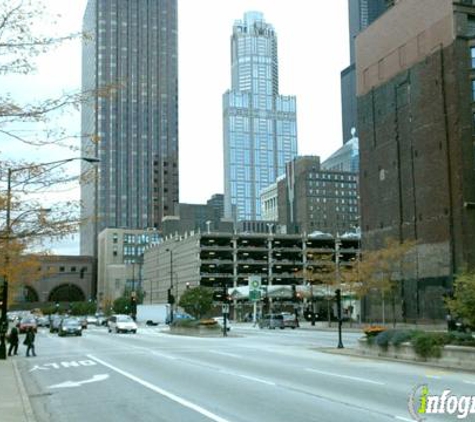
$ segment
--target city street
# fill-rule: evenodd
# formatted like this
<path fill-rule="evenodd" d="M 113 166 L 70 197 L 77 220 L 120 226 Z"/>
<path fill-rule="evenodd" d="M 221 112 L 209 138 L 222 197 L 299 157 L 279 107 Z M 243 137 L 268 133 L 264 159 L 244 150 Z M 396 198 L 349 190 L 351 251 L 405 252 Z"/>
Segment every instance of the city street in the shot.
<path fill-rule="evenodd" d="M 109 334 L 104 327 L 89 327 L 81 337 L 61 338 L 42 328 L 36 340 L 37 358 L 25 358 L 23 345 L 21 355 L 15 358 L 38 422 L 175 421 L 261 422 L 316 421 L 358 421 L 413 420 L 408 411 L 408 395 L 418 384 L 427 384 L 432 394 L 451 389 L 454 394 L 472 394 L 475 383 L 475 374 L 440 370 L 422 366 L 359 358 L 321 352 L 321 348 L 336 347 L 337 333 L 311 330 L 259 330 L 248 325 L 234 326 L 228 338 L 201 338 L 170 335 L 159 327 L 140 328 L 138 334 Z M 343 339 L 345 346 L 354 346 L 359 333 L 346 333 Z M 455 415 L 438 415 L 425 420 L 455 420 Z"/>

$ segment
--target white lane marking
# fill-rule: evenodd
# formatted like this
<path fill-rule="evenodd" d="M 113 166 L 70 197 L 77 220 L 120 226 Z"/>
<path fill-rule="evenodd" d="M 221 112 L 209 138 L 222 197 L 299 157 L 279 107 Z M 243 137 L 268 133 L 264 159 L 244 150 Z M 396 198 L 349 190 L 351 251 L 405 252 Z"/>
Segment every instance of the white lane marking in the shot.
<path fill-rule="evenodd" d="M 203 408 L 161 388 L 154 385 L 131 374 L 103 361 L 100 359 L 92 355 L 87 355 L 90 359 L 94 360 L 99 363 L 141 385 L 159 394 L 164 396 L 173 401 L 196 412 L 201 414 L 206 417 L 214 421 L 219 422 L 229 422 L 229 420 L 221 417 Z"/>
<path fill-rule="evenodd" d="M 275 386 L 276 384 L 273 382 L 268 381 L 250 376 L 245 375 L 241 374 L 233 374 L 245 379 L 251 380 L 257 382 L 263 383 L 263 384 Z"/>
<path fill-rule="evenodd" d="M 89 379 L 81 381 L 67 381 L 62 383 L 49 386 L 48 388 L 69 388 L 78 387 L 84 384 L 95 382 L 103 381 L 109 378 L 109 374 L 98 374 Z"/>
<path fill-rule="evenodd" d="M 443 378 L 441 376 L 433 375 L 426 375 L 427 378 L 435 379 L 439 379 Z"/>
<path fill-rule="evenodd" d="M 230 353 L 217 351 L 213 350 L 211 350 L 208 352 L 212 353 L 225 356 L 241 359 L 242 359 L 242 356 Z"/>
<path fill-rule="evenodd" d="M 471 381 L 464 380 L 463 382 L 467 384 L 475 385 L 475 382 Z"/>
<path fill-rule="evenodd" d="M 176 357 L 164 354 L 155 351 L 151 351 L 151 354 L 168 359 L 173 360 L 177 360 L 178 358 Z"/>
<path fill-rule="evenodd" d="M 369 383 L 377 385 L 385 385 L 385 383 L 375 381 L 363 378 L 344 375 L 328 372 L 316 370 L 312 368 L 305 368 L 305 370 L 312 372 L 319 373 L 323 375 L 335 376 L 336 377 L 357 381 Z"/>
<path fill-rule="evenodd" d="M 409 422 L 414 422 L 414 420 L 412 419 L 407 418 L 399 416 L 395 416 L 395 419 Z"/>

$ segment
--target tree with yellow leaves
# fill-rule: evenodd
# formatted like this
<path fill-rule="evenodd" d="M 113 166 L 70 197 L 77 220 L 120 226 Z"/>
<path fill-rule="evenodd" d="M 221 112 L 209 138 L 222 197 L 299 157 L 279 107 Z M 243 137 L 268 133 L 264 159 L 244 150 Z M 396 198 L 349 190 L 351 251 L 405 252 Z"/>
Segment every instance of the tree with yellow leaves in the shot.
<path fill-rule="evenodd" d="M 365 296 L 371 293 L 376 293 L 381 297 L 382 319 L 383 325 L 386 321 L 386 300 L 389 299 L 392 306 L 393 325 L 396 325 L 396 302 L 399 292 L 400 283 L 407 275 L 407 274 L 413 266 L 413 258 L 411 252 L 417 244 L 413 241 L 408 241 L 400 242 L 394 239 L 386 239 L 385 246 L 379 249 L 365 252 L 362 256 L 361 262 L 358 263 L 358 267 L 359 277 L 361 281 L 356 288 L 359 295 Z"/>

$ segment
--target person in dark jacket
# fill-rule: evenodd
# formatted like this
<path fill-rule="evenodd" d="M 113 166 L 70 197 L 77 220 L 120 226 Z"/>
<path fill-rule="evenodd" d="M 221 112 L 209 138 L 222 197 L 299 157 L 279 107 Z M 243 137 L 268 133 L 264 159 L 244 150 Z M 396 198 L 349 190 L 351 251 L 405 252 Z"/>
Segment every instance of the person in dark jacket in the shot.
<path fill-rule="evenodd" d="M 26 339 L 25 337 L 24 343 L 27 347 L 26 353 L 26 357 L 30 357 L 29 356 L 31 350 L 33 356 L 36 356 L 34 343 L 35 339 L 35 335 L 33 327 L 29 327 L 29 328 L 26 334 Z"/>
<path fill-rule="evenodd" d="M 10 345 L 9 344 L 8 356 L 11 356 L 12 352 L 16 355 L 18 354 L 18 349 L 19 337 L 18 330 L 16 327 L 12 327 L 8 338 Z"/>

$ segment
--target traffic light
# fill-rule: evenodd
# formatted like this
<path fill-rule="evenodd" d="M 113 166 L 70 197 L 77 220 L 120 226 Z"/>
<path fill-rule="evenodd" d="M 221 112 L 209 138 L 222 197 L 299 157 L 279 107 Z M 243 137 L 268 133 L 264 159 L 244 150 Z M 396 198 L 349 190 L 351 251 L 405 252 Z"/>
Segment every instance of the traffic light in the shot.
<path fill-rule="evenodd" d="M 296 302 L 297 300 L 296 285 L 292 285 L 291 287 L 292 291 L 292 301 Z"/>

